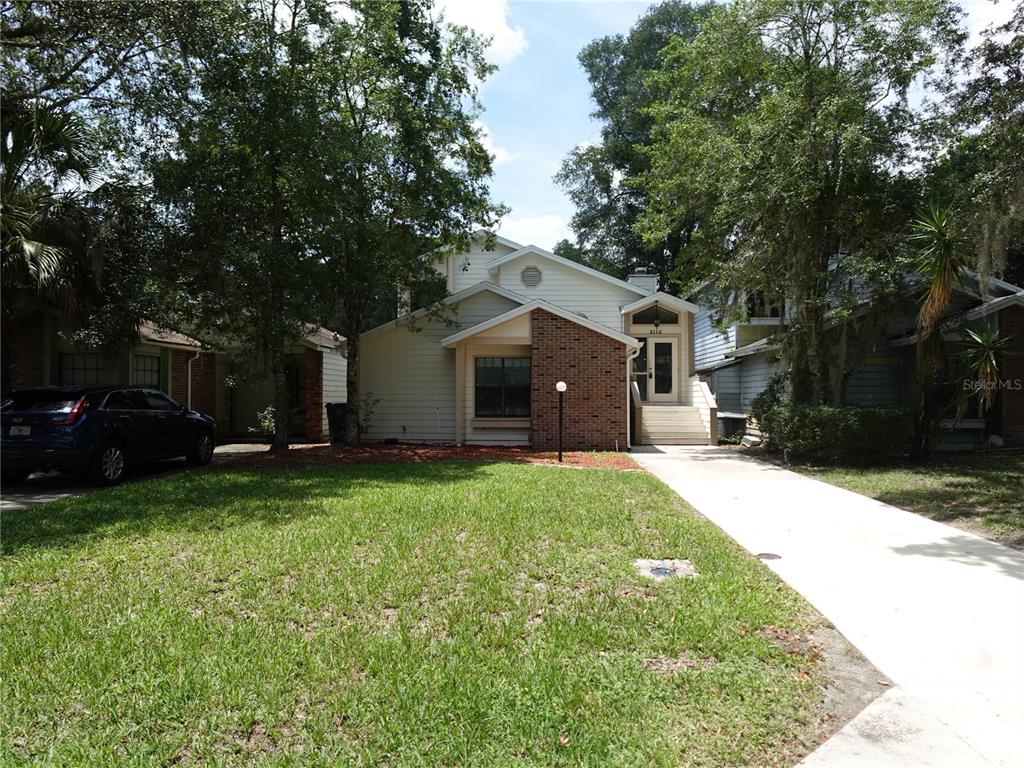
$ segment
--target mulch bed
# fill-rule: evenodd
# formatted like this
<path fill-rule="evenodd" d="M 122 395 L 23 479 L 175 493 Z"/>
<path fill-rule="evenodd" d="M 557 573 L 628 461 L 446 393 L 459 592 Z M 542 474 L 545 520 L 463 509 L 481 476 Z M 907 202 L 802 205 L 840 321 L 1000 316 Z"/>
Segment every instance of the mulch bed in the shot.
<path fill-rule="evenodd" d="M 387 445 L 379 444 L 367 444 L 352 446 L 321 444 L 292 446 L 287 452 L 274 453 L 267 451 L 251 454 L 231 463 L 234 467 L 293 468 L 328 466 L 336 464 L 379 463 L 411 463 L 445 461 L 483 461 L 557 465 L 557 453 L 514 447 L 418 445 L 410 444 Z M 562 467 L 612 469 L 626 471 L 643 471 L 627 454 L 608 452 L 564 452 Z"/>

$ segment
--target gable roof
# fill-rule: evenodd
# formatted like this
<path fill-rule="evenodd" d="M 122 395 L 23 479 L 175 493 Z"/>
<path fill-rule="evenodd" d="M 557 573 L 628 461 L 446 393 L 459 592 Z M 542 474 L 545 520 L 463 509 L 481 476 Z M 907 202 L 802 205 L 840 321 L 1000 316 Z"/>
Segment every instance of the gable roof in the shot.
<path fill-rule="evenodd" d="M 543 300 L 537 299 L 510 310 L 502 314 L 447 337 L 440 342 L 442 346 L 448 348 L 468 338 L 538 309 L 546 311 L 576 324 L 620 342 L 632 348 L 640 347 L 640 342 L 634 338 L 618 332 L 570 311 L 549 303 Z"/>
<path fill-rule="evenodd" d="M 337 350 L 341 348 L 345 345 L 346 341 L 345 337 L 327 328 L 314 326 L 308 326 L 308 330 L 305 338 L 305 342 L 317 348 L 333 350 Z"/>
<path fill-rule="evenodd" d="M 528 254 L 534 255 L 544 259 L 578 271 L 624 289 L 628 290 L 641 296 L 648 296 L 653 292 L 600 271 L 557 255 L 533 245 L 520 246 L 514 243 L 510 243 L 517 246 L 517 250 L 505 255 L 497 257 L 488 262 L 486 266 L 489 272 L 494 273 L 504 264 Z M 504 244 L 509 244 L 509 240 Z"/>
<path fill-rule="evenodd" d="M 158 346 L 164 346 L 172 348 L 198 350 L 202 348 L 202 342 L 180 333 L 160 327 L 148 320 L 144 320 L 139 325 L 138 332 L 140 341 Z"/>
<path fill-rule="evenodd" d="M 683 312 L 688 312 L 696 314 L 703 309 L 699 306 L 690 302 L 663 292 L 658 291 L 621 307 L 621 314 L 625 314 L 645 308 L 656 303 L 663 304 L 670 308 Z"/>
<path fill-rule="evenodd" d="M 482 281 L 474 285 L 450 295 L 430 306 L 402 316 L 360 334 L 360 340 L 371 338 L 399 327 L 403 324 L 415 319 L 422 317 L 442 306 L 456 304 L 484 291 L 490 292 L 519 304 L 525 304 L 530 302 L 530 298 L 487 281 Z"/>

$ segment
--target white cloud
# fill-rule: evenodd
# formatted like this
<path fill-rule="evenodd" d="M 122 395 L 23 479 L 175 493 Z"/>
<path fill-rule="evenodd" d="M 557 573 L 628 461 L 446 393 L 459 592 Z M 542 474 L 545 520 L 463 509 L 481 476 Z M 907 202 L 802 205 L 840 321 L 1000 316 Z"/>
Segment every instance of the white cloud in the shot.
<path fill-rule="evenodd" d="M 493 156 L 493 165 L 497 167 L 510 162 L 516 158 L 516 154 L 496 144 L 492 135 L 488 127 L 483 121 L 478 120 L 473 123 L 480 134 L 480 139 L 482 146 Z"/>
<path fill-rule="evenodd" d="M 499 229 L 499 234 L 521 244 L 529 244 L 536 245 L 547 250 L 552 250 L 557 242 L 563 239 L 574 239 L 566 217 L 555 214 L 545 214 L 522 216 L 517 216 L 513 214 L 504 218 Z"/>
<path fill-rule="evenodd" d="M 436 7 L 444 12 L 446 21 L 471 28 L 482 36 L 491 39 L 488 55 L 491 61 L 499 66 L 508 64 L 520 55 L 527 48 L 528 44 L 523 28 L 509 25 L 509 8 L 507 0 L 438 0 Z"/>

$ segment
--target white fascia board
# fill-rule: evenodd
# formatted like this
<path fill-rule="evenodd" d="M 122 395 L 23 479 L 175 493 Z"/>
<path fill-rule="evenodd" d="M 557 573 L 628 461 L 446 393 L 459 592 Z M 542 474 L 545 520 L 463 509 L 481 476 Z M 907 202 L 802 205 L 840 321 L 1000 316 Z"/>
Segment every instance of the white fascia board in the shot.
<path fill-rule="evenodd" d="M 633 302 L 623 306 L 620 311 L 623 314 L 634 312 L 652 305 L 656 303 L 663 304 L 678 311 L 688 312 L 696 314 L 703 310 L 701 307 L 688 301 L 679 298 L 662 292 L 658 292 L 644 297 Z"/>
<path fill-rule="evenodd" d="M 615 331 L 595 322 L 542 300 L 535 300 L 447 337 L 440 342 L 443 347 L 449 348 L 473 336 L 538 309 L 544 310 L 569 321 L 620 342 L 632 348 L 637 348 L 641 345 L 637 339 Z"/>
<path fill-rule="evenodd" d="M 994 299 L 958 314 L 941 323 L 940 327 L 943 333 L 943 338 L 955 338 L 946 334 L 949 329 L 961 323 L 979 319 L 1000 311 L 1006 307 L 1015 305 L 1024 307 L 1024 289 L 1020 292 Z M 904 336 L 894 338 L 889 340 L 889 345 L 893 347 L 904 347 L 918 343 L 918 334 L 915 332 Z"/>
<path fill-rule="evenodd" d="M 554 262 L 617 286 L 633 292 L 641 296 L 649 296 L 651 292 L 638 286 L 619 279 L 607 274 L 557 255 L 533 245 L 527 245 L 506 255 L 497 257 L 488 262 L 487 269 L 493 274 L 504 264 L 525 255 L 532 254 L 544 259 Z"/>
<path fill-rule="evenodd" d="M 456 304 L 483 291 L 488 291 L 517 303 L 522 304 L 530 302 L 529 298 L 517 293 L 487 281 L 481 282 L 448 296 L 430 307 L 421 309 L 388 322 L 360 334 L 360 339 L 365 340 L 402 326 L 408 322 L 422 317 L 442 306 Z"/>

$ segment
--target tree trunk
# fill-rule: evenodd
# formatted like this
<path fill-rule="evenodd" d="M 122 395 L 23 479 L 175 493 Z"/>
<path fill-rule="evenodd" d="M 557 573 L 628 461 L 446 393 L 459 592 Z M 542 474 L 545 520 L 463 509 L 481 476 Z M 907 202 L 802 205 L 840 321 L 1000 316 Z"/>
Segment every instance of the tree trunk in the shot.
<path fill-rule="evenodd" d="M 289 450 L 289 428 L 290 400 L 289 396 L 285 356 L 282 349 L 274 349 L 272 353 L 272 373 L 274 389 L 274 433 L 270 451 L 282 452 Z"/>
<path fill-rule="evenodd" d="M 350 335 L 347 341 L 347 370 L 346 377 L 347 397 L 346 420 L 346 443 L 355 444 L 359 442 L 361 430 L 359 422 L 360 413 L 361 395 L 359 384 L 359 360 L 360 344 L 357 332 L 350 331 Z M 349 328 L 357 328 L 362 324 L 349 322 Z"/>

